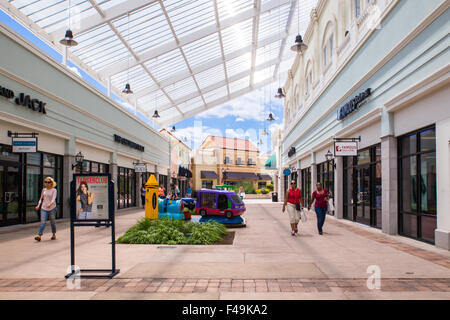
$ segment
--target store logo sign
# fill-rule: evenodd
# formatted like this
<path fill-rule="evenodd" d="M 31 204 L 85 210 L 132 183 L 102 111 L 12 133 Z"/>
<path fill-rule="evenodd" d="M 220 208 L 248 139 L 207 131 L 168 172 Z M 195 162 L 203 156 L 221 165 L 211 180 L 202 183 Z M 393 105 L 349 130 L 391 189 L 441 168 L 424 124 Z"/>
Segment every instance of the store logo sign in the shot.
<path fill-rule="evenodd" d="M 341 107 L 337 112 L 337 120 L 341 120 L 357 109 L 359 105 L 371 95 L 371 88 L 368 88 L 363 92 L 356 96 Z"/>
<path fill-rule="evenodd" d="M 114 138 L 115 142 L 117 142 L 130 147 L 137 150 L 144 152 L 144 146 L 138 144 L 127 139 L 121 137 L 115 134 L 114 133 Z"/>
<path fill-rule="evenodd" d="M 18 97 L 16 97 L 14 101 L 16 105 L 20 105 L 41 113 L 46 115 L 46 108 L 45 110 L 46 103 L 43 102 L 37 99 L 33 99 L 28 95 L 23 94 L 25 93 L 20 93 Z M 2 96 L 8 99 L 13 99 L 15 96 L 14 91 L 11 90 L 7 88 L 0 86 L 0 96 Z"/>

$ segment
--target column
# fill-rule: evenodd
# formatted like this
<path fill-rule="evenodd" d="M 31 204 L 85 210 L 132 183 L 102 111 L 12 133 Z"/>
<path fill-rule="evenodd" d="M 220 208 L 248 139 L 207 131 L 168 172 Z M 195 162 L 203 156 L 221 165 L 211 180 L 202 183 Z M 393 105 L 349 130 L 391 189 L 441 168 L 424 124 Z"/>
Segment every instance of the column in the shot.
<path fill-rule="evenodd" d="M 450 250 L 450 181 L 450 118 L 436 122 L 436 160 L 437 206 L 437 228 L 435 231 L 435 245 L 440 248 Z"/>
<path fill-rule="evenodd" d="M 63 190 L 63 218 L 70 218 L 70 183 L 72 179 L 74 171 L 72 168 L 72 165 L 75 164 L 76 144 L 74 135 L 69 140 L 65 140 L 65 152 L 63 162 L 63 179 L 62 179 L 64 187 Z"/>
<path fill-rule="evenodd" d="M 300 189 L 301 185 L 301 170 L 300 168 L 301 162 L 299 159 L 297 162 L 297 185 Z"/>
<path fill-rule="evenodd" d="M 141 207 L 142 207 L 141 190 L 142 185 L 146 183 L 145 182 L 142 176 L 144 174 L 142 173 L 135 173 L 136 179 L 135 183 L 136 197 L 136 207 L 140 208 Z"/>
<path fill-rule="evenodd" d="M 334 173 L 334 191 L 335 189 L 334 196 L 335 217 L 339 219 L 343 219 L 344 215 L 343 210 L 343 200 L 344 202 L 343 195 L 344 192 L 343 187 L 343 178 L 344 180 L 343 173 L 343 157 L 336 157 L 334 158 L 336 167 Z"/>
<path fill-rule="evenodd" d="M 313 153 L 311 153 L 311 193 L 315 191 L 313 190 L 316 190 L 317 178 L 317 172 L 316 159 L 316 155 L 313 151 Z"/>
<path fill-rule="evenodd" d="M 114 200 L 114 208 L 117 209 L 118 207 L 117 203 L 118 197 L 117 199 L 118 187 L 118 180 L 119 182 L 118 175 L 117 156 L 117 152 L 115 151 L 111 153 L 110 152 L 109 171 L 110 175 L 111 173 L 111 178 L 114 183 L 114 190 L 113 194 Z"/>
<path fill-rule="evenodd" d="M 159 185 L 159 174 L 157 165 L 155 165 L 155 178 L 158 182 Z"/>
<path fill-rule="evenodd" d="M 398 171 L 397 144 L 397 140 L 392 134 L 381 138 L 381 155 L 382 177 L 382 232 L 395 236 L 398 232 L 398 177 L 397 179 Z"/>

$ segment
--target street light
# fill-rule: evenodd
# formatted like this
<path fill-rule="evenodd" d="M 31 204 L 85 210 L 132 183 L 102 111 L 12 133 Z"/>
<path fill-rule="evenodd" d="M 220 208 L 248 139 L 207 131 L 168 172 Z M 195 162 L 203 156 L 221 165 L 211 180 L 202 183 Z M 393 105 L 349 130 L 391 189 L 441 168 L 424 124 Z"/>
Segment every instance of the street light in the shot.
<path fill-rule="evenodd" d="M 329 149 L 325 156 L 325 157 L 328 163 L 330 161 L 333 159 L 333 155 L 330 151 Z M 333 168 L 335 169 L 336 168 L 336 164 L 333 164 Z"/>
<path fill-rule="evenodd" d="M 225 184 L 225 180 L 229 171 L 228 168 L 224 169 L 223 167 L 221 171 L 222 173 L 222 184 Z"/>

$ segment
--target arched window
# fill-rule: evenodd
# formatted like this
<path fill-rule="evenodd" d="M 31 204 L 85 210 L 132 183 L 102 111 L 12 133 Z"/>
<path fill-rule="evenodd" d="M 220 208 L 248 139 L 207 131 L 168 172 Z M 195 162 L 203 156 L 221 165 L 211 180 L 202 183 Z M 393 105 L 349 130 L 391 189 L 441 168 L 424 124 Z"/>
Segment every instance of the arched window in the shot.
<path fill-rule="evenodd" d="M 334 46 L 334 29 L 335 27 L 331 21 L 326 26 L 322 42 L 322 61 L 324 73 L 333 62 Z"/>
<path fill-rule="evenodd" d="M 306 69 L 305 78 L 305 95 L 308 96 L 309 96 L 312 90 L 313 77 L 312 70 L 312 62 L 310 61 L 308 61 Z"/>

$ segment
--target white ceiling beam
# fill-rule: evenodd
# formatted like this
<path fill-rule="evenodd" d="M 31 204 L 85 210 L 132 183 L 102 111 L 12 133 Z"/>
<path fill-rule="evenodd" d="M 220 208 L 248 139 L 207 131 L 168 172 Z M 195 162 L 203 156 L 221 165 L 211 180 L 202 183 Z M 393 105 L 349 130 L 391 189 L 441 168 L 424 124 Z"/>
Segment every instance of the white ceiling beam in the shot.
<path fill-rule="evenodd" d="M 260 22 L 261 0 L 255 0 L 255 7 L 258 14 L 253 18 L 252 42 L 251 64 L 250 86 L 251 87 L 253 87 L 254 81 L 254 74 L 256 62 L 256 55 L 258 47 L 259 22 Z"/>
<path fill-rule="evenodd" d="M 202 90 L 203 95 L 204 94 L 227 85 L 227 80 L 222 80 L 211 85 Z M 197 92 L 192 93 L 175 100 L 173 104 L 179 105 L 185 102 L 198 96 Z M 251 71 L 250 70 L 246 70 L 229 78 L 230 83 L 244 78 L 250 75 Z M 258 71 L 279 63 L 278 58 L 266 62 L 256 67 L 254 71 Z M 164 106 L 158 107 L 158 111 L 162 112 L 171 108 L 175 106 L 171 104 L 168 104 Z"/>
<path fill-rule="evenodd" d="M 283 56 L 286 45 L 287 38 L 290 33 L 291 25 L 292 20 L 295 12 L 296 5 L 299 5 L 299 0 L 292 0 L 290 9 L 287 20 L 286 25 L 284 29 L 284 34 L 282 35 L 282 39 L 279 55 L 280 60 L 282 56 Z M 277 76 L 281 61 L 276 66 L 274 72 L 274 77 L 276 77 Z"/>
<path fill-rule="evenodd" d="M 185 113 L 182 115 L 172 118 L 168 121 L 157 123 L 162 127 L 172 124 L 176 124 L 178 122 L 208 110 L 215 107 L 222 105 L 227 102 L 244 95 L 252 91 L 263 87 L 276 80 L 273 76 L 260 82 L 255 84 L 253 88 L 248 87 L 234 93 L 227 97 L 220 98 L 210 103 L 205 106 L 202 106 Z"/>
<path fill-rule="evenodd" d="M 192 76 L 190 72 L 183 71 L 174 74 L 168 79 L 159 82 L 162 87 L 169 86 L 190 76 Z M 222 58 L 217 58 L 196 67 L 192 69 L 193 73 L 197 74 L 212 68 L 223 63 Z M 239 57 L 253 50 L 251 45 L 236 51 L 232 52 L 225 56 L 225 63 L 235 58 Z M 258 44 L 258 48 L 259 48 L 279 40 L 279 35 L 274 35 L 263 40 Z M 151 86 L 134 93 L 140 98 L 153 92 L 155 87 Z"/>
<path fill-rule="evenodd" d="M 220 22 L 218 9 L 217 0 L 213 0 L 214 4 L 214 8 L 216 21 L 217 26 L 219 29 L 219 33 L 218 31 L 220 46 L 221 50 L 221 54 L 224 71 L 227 88 L 227 92 L 229 96 L 231 94 L 229 85 L 227 68 L 226 63 L 224 48 L 221 29 L 221 24 Z"/>
<path fill-rule="evenodd" d="M 138 56 L 139 61 L 130 61 L 130 68 L 131 68 L 137 65 L 141 62 L 145 62 L 190 43 L 201 39 L 219 31 L 219 27 L 215 25 L 202 28 L 187 36 L 179 38 L 178 44 L 175 42 L 156 48 L 145 51 Z M 258 13 L 255 7 L 244 11 L 228 19 L 224 19 L 221 23 L 221 28 L 222 30 L 226 28 L 255 17 Z M 122 72 L 128 68 L 126 61 L 120 61 L 99 71 L 99 74 L 102 78 Z M 293 0 L 273 0 L 261 6 L 260 14 L 284 5 Z"/>
<path fill-rule="evenodd" d="M 127 1 L 107 9 L 103 11 L 104 15 L 92 15 L 82 19 L 76 25 L 71 26 L 72 30 L 75 35 L 78 35 L 89 31 L 123 16 L 127 15 L 127 13 L 135 11 L 159 1 L 160 0 L 150 0 L 146 1 L 138 0 L 127 0 Z M 61 38 L 65 34 L 66 27 L 62 27 L 49 34 L 52 38 L 57 39 Z M 94 7 L 101 9 L 99 5 Z"/>

